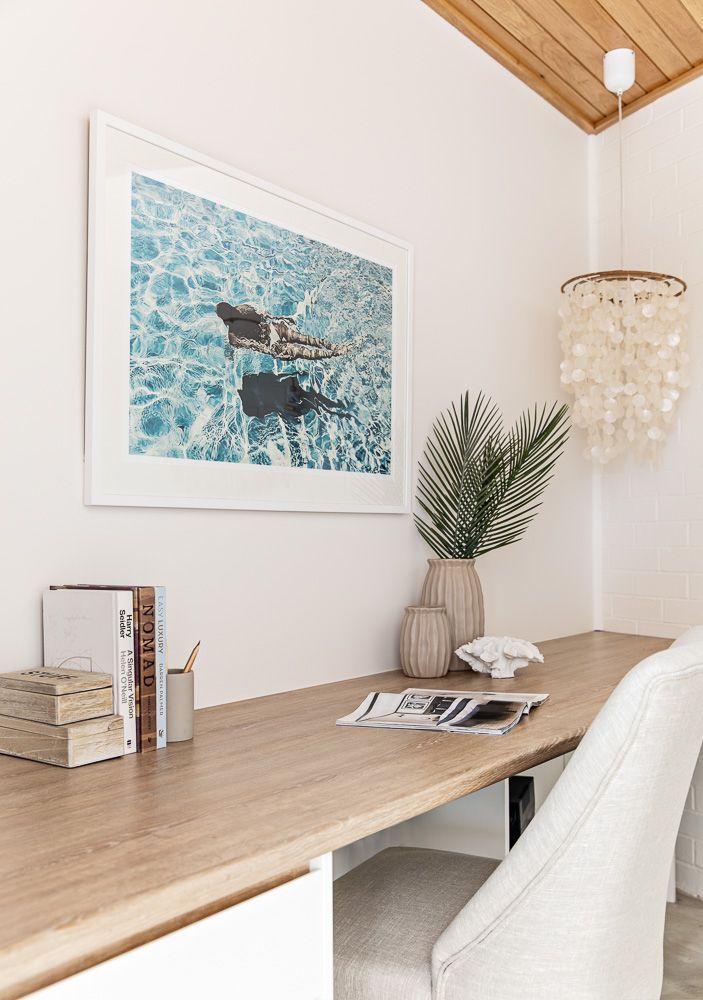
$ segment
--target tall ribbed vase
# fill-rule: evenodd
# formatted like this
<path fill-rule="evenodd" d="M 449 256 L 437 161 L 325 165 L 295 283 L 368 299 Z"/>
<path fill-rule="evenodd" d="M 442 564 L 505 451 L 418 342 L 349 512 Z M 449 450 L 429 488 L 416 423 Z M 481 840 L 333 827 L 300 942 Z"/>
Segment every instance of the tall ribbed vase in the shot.
<path fill-rule="evenodd" d="M 428 562 L 428 569 L 423 588 L 421 602 L 425 606 L 446 606 L 452 638 L 452 651 L 484 634 L 484 607 L 481 583 L 475 568 L 474 559 L 450 559 L 430 558 Z M 449 670 L 466 670 L 466 665 L 453 653 Z"/>

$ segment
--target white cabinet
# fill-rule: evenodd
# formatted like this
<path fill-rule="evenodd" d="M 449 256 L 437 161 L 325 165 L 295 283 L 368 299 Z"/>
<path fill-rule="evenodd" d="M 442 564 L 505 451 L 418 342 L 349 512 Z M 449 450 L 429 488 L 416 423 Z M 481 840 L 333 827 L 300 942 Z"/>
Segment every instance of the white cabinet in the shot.
<path fill-rule="evenodd" d="M 131 998 L 159 997 L 176 1000 L 332 1000 L 331 858 L 327 856 L 312 863 L 310 872 L 304 875 L 30 995 L 26 1000 L 125 1000 Z"/>

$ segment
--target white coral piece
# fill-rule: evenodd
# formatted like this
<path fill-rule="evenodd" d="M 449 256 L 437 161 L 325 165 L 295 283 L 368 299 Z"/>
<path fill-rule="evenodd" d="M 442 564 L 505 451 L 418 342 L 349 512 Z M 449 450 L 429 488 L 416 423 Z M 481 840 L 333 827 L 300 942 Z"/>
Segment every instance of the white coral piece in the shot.
<path fill-rule="evenodd" d="M 488 673 L 495 678 L 509 678 L 514 676 L 516 670 L 526 667 L 531 662 L 543 662 L 544 658 L 536 646 L 525 640 L 506 636 L 500 637 L 484 636 L 462 646 L 456 650 L 456 655 L 471 666 L 477 672 Z"/>

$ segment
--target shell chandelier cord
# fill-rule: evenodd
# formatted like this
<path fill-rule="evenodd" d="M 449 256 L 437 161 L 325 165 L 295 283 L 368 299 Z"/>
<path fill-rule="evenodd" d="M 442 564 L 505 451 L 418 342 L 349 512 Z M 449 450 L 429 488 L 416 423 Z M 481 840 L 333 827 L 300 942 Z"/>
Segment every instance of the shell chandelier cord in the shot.
<path fill-rule="evenodd" d="M 651 458 L 673 424 L 681 391 L 689 385 L 688 372 L 686 304 L 682 299 L 686 284 L 670 276 L 606 273 L 575 278 L 563 287 L 559 314 L 563 320 L 560 336 L 564 357 L 561 366 L 561 383 L 575 398 L 572 413 L 573 423 L 587 431 L 586 457 L 604 465 L 632 445 L 643 458 Z"/>

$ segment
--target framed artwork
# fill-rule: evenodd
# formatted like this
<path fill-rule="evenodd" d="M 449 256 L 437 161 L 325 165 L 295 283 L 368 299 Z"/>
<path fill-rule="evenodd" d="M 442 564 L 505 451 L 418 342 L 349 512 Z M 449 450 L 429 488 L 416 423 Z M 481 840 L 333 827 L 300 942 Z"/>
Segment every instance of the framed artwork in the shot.
<path fill-rule="evenodd" d="M 91 122 L 90 203 L 86 420 L 86 502 L 90 504 L 386 512 L 409 511 L 409 382 L 411 303 L 411 249 L 406 243 L 103 113 L 94 112 Z"/>

